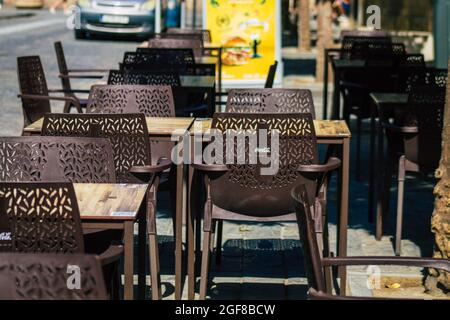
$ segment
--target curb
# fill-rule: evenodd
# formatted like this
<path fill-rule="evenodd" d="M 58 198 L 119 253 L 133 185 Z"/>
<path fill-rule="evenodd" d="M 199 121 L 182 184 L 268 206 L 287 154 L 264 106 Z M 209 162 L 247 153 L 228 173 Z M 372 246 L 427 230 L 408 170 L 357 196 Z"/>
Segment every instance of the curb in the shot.
<path fill-rule="evenodd" d="M 0 21 L 2 20 L 6 20 L 18 18 L 30 18 L 35 16 L 37 14 L 28 12 L 27 13 L 23 13 L 7 14 L 3 14 L 5 15 L 0 14 Z"/>

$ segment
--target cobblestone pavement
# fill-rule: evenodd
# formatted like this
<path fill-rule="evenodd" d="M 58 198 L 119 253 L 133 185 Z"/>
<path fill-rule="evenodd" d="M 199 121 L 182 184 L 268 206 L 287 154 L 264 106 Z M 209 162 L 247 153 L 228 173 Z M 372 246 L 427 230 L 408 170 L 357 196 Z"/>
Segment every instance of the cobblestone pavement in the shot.
<path fill-rule="evenodd" d="M 212 278 L 209 296 L 215 299 L 300 299 L 306 297 L 306 281 L 296 225 L 287 223 L 261 224 L 247 224 L 225 223 L 223 260 L 220 268 L 212 264 Z M 61 15 L 50 15 L 42 11 L 36 11 L 36 16 L 23 20 L 0 21 L 0 104 L 2 111 L 0 118 L 0 136 L 20 135 L 22 127 L 22 116 L 19 101 L 16 96 L 18 92 L 16 69 L 16 57 L 26 55 L 40 55 L 44 66 L 48 83 L 50 88 L 60 88 L 53 42 L 59 40 L 63 42 L 69 66 L 73 68 L 116 68 L 125 50 L 133 50 L 136 46 L 136 42 L 113 41 L 107 40 L 75 41 L 71 32 L 65 28 L 65 18 Z M 368 132 L 365 130 L 363 138 L 363 152 L 362 159 L 364 175 L 362 182 L 358 182 L 354 179 L 353 170 L 351 176 L 348 245 L 349 255 L 384 255 L 393 256 L 392 237 L 395 225 L 396 187 L 393 179 L 391 214 L 386 225 L 385 235 L 381 241 L 376 241 L 374 237 L 374 227 L 367 222 L 367 199 L 368 189 L 367 168 L 363 166 L 368 163 Z M 403 255 L 414 256 L 430 256 L 432 252 L 433 237 L 430 231 L 430 219 L 433 206 L 433 180 L 420 177 L 409 177 L 406 183 L 404 231 L 402 247 Z M 168 198 L 167 194 L 161 193 L 158 214 L 158 229 L 161 254 L 163 290 L 165 299 L 173 299 L 173 237 Z M 322 86 L 309 79 L 290 76 L 285 79 L 285 86 L 310 88 L 313 92 L 318 118 L 322 113 Z M 366 287 L 366 271 L 363 267 L 349 269 L 349 286 L 352 294 L 372 294 Z M 336 243 L 336 219 L 335 215 L 336 195 L 335 179 L 331 184 L 329 209 L 330 217 L 330 240 L 333 249 Z M 420 269 L 385 267 L 381 269 L 383 275 L 420 276 Z M 82 81 L 77 83 L 76 87 L 89 88 L 90 82 Z M 61 105 L 52 105 L 54 111 L 61 111 Z M 30 23 L 46 21 L 46 24 L 30 25 Z M 368 122 L 363 127 L 368 131 Z M 352 160 L 351 168 L 355 168 Z"/>

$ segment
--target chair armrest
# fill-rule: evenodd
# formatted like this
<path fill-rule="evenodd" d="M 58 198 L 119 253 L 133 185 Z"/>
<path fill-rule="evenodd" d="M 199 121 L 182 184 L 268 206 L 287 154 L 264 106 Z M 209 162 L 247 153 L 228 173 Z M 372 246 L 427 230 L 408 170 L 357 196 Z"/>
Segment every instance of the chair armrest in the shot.
<path fill-rule="evenodd" d="M 77 79 L 101 79 L 105 77 L 101 75 L 65 75 L 61 74 L 60 73 L 59 78 L 66 79 L 72 79 L 70 78 Z"/>
<path fill-rule="evenodd" d="M 397 133 L 406 133 L 415 134 L 419 133 L 419 131 L 418 127 L 408 126 L 398 126 L 393 124 L 387 123 L 383 123 L 383 126 L 387 131 Z"/>
<path fill-rule="evenodd" d="M 98 256 L 100 260 L 102 266 L 105 266 L 117 261 L 121 258 L 122 255 L 124 250 L 122 245 L 110 245 L 107 250 Z"/>
<path fill-rule="evenodd" d="M 69 97 L 57 97 L 53 96 L 35 95 L 23 94 L 19 94 L 18 97 L 22 99 L 39 100 L 52 100 L 61 101 L 72 102 L 75 106 L 78 112 L 82 114 L 82 111 L 80 103 L 77 98 Z"/>
<path fill-rule="evenodd" d="M 358 89 L 362 90 L 367 89 L 367 86 L 362 84 L 346 81 L 342 81 L 341 80 L 340 85 L 342 88 L 354 89 Z"/>
<path fill-rule="evenodd" d="M 217 164 L 197 164 L 193 163 L 195 164 L 191 164 L 194 169 L 205 172 L 224 172 L 228 171 L 228 167 L 227 165 Z"/>
<path fill-rule="evenodd" d="M 133 174 L 141 174 L 154 173 L 158 173 L 168 169 L 171 167 L 172 163 L 169 159 L 164 158 L 160 158 L 157 164 L 155 165 L 138 166 L 134 166 L 130 168 L 129 172 Z"/>
<path fill-rule="evenodd" d="M 110 71 L 107 69 L 70 69 L 66 71 L 70 72 L 69 73 L 73 72 L 74 73 L 82 72 L 87 73 L 93 72 L 93 73 L 97 72 L 98 73 L 105 73 Z"/>
<path fill-rule="evenodd" d="M 424 258 L 412 257 L 383 257 L 363 256 L 361 257 L 341 257 L 323 258 L 322 262 L 324 266 L 346 266 L 369 265 L 390 265 L 405 266 L 427 268 L 433 268 L 450 272 L 450 261 L 445 259 Z"/>
<path fill-rule="evenodd" d="M 297 169 L 297 170 L 301 172 L 316 173 L 324 173 L 332 171 L 340 167 L 341 165 L 341 160 L 335 157 L 330 157 L 327 162 L 326 164 L 320 165 L 299 165 Z"/>
<path fill-rule="evenodd" d="M 51 93 L 90 93 L 90 90 L 74 89 L 69 90 L 59 89 L 49 89 L 48 92 Z"/>

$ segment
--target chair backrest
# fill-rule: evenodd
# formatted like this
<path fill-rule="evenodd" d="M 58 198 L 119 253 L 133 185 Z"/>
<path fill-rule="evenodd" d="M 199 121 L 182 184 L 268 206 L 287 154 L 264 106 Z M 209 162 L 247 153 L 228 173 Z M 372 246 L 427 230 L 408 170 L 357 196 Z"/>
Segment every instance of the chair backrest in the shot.
<path fill-rule="evenodd" d="M 32 254 L 2 253 L 0 256 L 0 300 L 107 300 L 107 294 L 103 276 L 102 268 L 99 260 L 96 256 L 80 254 L 63 255 L 59 254 Z M 79 271 L 80 279 L 79 288 L 69 288 L 68 283 L 77 284 L 71 280 L 73 273 Z"/>
<path fill-rule="evenodd" d="M 308 284 L 309 288 L 314 288 L 322 292 L 326 292 L 326 288 L 325 281 L 321 259 L 322 257 L 317 240 L 315 225 L 311 209 L 311 203 L 309 198 L 306 186 L 302 184 L 292 188 L 291 195 L 295 203 L 295 208 L 299 230 L 301 246 L 303 252 L 305 268 L 307 275 Z"/>
<path fill-rule="evenodd" d="M 274 83 L 276 73 L 278 62 L 276 61 L 275 60 L 274 64 L 269 67 L 269 69 L 265 84 L 264 88 L 272 88 Z"/>
<path fill-rule="evenodd" d="M 94 114 L 45 114 L 42 130 L 42 135 L 49 136 L 101 137 L 110 139 L 114 154 L 114 159 L 117 182 L 140 182 L 129 173 L 129 169 L 133 166 L 138 166 L 151 165 L 151 150 L 148 130 L 144 114 Z"/>
<path fill-rule="evenodd" d="M 88 101 L 87 113 L 104 113 L 108 114 L 121 113 L 142 113 L 147 117 L 175 117 L 175 107 L 171 86 L 132 85 L 93 85 L 91 89 Z"/>
<path fill-rule="evenodd" d="M 414 85 L 426 82 L 425 81 L 425 70 L 426 66 L 423 54 L 407 54 L 398 64 L 398 69 L 397 92 L 404 92 L 408 93 Z"/>
<path fill-rule="evenodd" d="M 418 165 L 421 169 L 428 170 L 432 170 L 438 167 L 441 155 L 443 122 L 444 116 L 446 93 L 445 87 L 441 87 L 427 86 L 429 87 L 415 86 L 409 94 L 408 109 L 405 113 L 405 121 L 404 125 L 410 127 L 417 127 L 418 133 L 408 134 L 404 135 L 404 146 L 406 159 Z"/>
<path fill-rule="evenodd" d="M 13 252 L 26 253 L 61 253 L 65 254 L 84 253 L 84 241 L 78 204 L 72 183 L 60 182 L 0 182 L 0 214 L 6 214 L 10 222 L 12 246 Z"/>
<path fill-rule="evenodd" d="M 115 183 L 115 168 L 113 158 L 113 152 L 110 141 L 106 139 L 93 138 L 47 137 L 33 136 L 35 137 L 0 137 L 0 181 L 10 182 L 41 181 L 64 181 L 76 183 Z"/>
<path fill-rule="evenodd" d="M 182 28 L 168 28 L 166 32 L 166 33 L 171 34 L 200 34 L 202 35 L 202 39 L 205 44 L 205 42 L 209 43 L 212 42 L 212 39 L 210 30 L 206 29 L 202 29 Z"/>
<path fill-rule="evenodd" d="M 68 69 L 62 44 L 60 41 L 54 43 L 55 50 L 56 54 L 59 71 L 61 75 L 67 75 L 68 73 Z M 65 77 L 61 77 L 61 80 L 62 88 L 67 91 L 71 90 L 71 86 L 70 79 Z"/>
<path fill-rule="evenodd" d="M 364 59 L 368 56 L 369 46 L 383 45 L 383 44 L 387 45 L 392 43 L 391 37 L 374 37 L 344 36 L 342 43 L 341 54 L 341 59 Z"/>
<path fill-rule="evenodd" d="M 192 48 L 138 48 L 136 52 L 140 55 L 132 55 L 128 53 L 125 53 L 124 60 L 124 65 L 129 64 L 139 64 L 144 66 L 148 69 L 153 69 L 157 70 L 162 69 L 173 69 L 177 70 L 184 69 L 188 66 L 193 65 L 195 62 L 194 52 Z M 143 53 L 146 56 L 142 56 Z"/>
<path fill-rule="evenodd" d="M 141 85 L 162 86 L 166 86 L 177 87 L 181 85 L 179 74 L 174 72 L 169 71 L 165 72 L 152 72 L 151 70 L 145 71 L 140 71 L 132 69 L 128 69 L 129 66 L 127 66 L 126 70 L 110 70 L 108 80 L 108 85 Z"/>
<path fill-rule="evenodd" d="M 381 30 L 342 30 L 340 36 L 342 40 L 346 37 L 390 37 L 389 33 L 387 31 Z"/>
<path fill-rule="evenodd" d="M 313 99 L 311 91 L 306 89 L 233 89 L 229 91 L 226 108 L 226 112 L 264 113 L 311 113 L 314 119 L 315 117 L 315 111 Z"/>
<path fill-rule="evenodd" d="M 179 38 L 154 38 L 149 40 L 148 45 L 149 48 L 188 48 L 192 49 L 195 57 L 201 57 L 203 49 L 203 42 L 201 38 L 191 38 L 181 37 Z"/>
<path fill-rule="evenodd" d="M 48 89 L 44 71 L 39 56 L 17 57 L 17 65 L 20 94 L 36 95 L 41 95 L 48 96 Z M 24 124 L 28 125 L 43 117 L 45 113 L 51 112 L 49 100 L 42 100 L 22 99 L 22 105 L 24 116 Z"/>
<path fill-rule="evenodd" d="M 313 121 L 311 114 L 224 113 L 215 113 L 211 127 L 223 136 L 223 149 L 215 152 L 223 151 L 223 161 L 228 165 L 229 170 L 224 174 L 211 181 L 211 197 L 214 205 L 224 210 L 258 218 L 277 217 L 293 213 L 293 204 L 289 194 L 292 187 L 297 184 L 306 183 L 311 193 L 311 201 L 315 200 L 317 182 L 299 173 L 297 169 L 299 164 L 318 164 L 317 144 Z M 262 167 L 268 167 L 260 162 L 261 157 L 270 157 L 269 162 L 273 172 L 262 172 Z M 273 131 L 277 132 L 279 139 L 273 138 Z M 229 156 L 239 161 L 229 162 Z M 215 153 L 215 159 L 220 158 L 222 155 Z M 262 139 L 266 139 L 267 143 L 260 143 Z"/>

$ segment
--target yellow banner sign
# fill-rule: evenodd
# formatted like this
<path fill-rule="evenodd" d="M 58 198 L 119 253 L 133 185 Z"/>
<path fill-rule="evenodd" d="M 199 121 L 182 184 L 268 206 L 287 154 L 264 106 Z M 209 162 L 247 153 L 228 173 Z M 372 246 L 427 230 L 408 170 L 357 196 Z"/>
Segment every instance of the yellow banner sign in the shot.
<path fill-rule="evenodd" d="M 277 22 L 277 14 L 278 10 L 276 0 L 204 0 L 203 12 L 204 28 L 211 31 L 213 43 L 219 43 L 223 46 L 222 63 L 223 61 L 222 79 L 227 82 L 232 82 L 246 80 L 250 82 L 261 82 L 265 80 L 270 66 L 276 60 Z"/>

